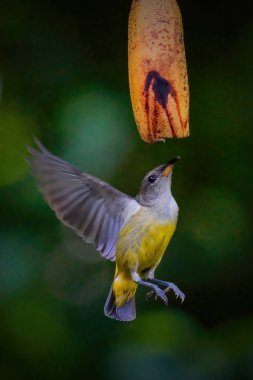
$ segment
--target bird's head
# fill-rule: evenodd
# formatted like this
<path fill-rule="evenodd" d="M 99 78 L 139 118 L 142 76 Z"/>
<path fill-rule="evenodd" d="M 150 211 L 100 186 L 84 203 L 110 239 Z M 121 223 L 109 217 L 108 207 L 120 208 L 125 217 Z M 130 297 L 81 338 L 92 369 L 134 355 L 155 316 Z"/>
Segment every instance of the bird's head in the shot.
<path fill-rule="evenodd" d="M 164 165 L 159 166 L 147 173 L 142 182 L 141 188 L 137 198 L 140 204 L 147 206 L 155 204 L 161 197 L 166 196 L 166 193 L 169 194 L 171 193 L 171 181 L 172 173 L 174 165 L 181 157 L 177 156 Z"/>

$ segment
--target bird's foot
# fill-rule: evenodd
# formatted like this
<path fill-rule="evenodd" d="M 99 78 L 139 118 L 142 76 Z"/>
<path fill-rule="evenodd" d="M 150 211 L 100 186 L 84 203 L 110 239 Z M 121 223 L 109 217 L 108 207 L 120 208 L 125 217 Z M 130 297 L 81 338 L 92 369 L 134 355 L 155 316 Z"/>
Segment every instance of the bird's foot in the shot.
<path fill-rule="evenodd" d="M 147 294 L 146 292 L 146 301 L 148 301 L 153 297 L 154 293 L 153 289 L 151 292 L 150 290 Z"/>
<path fill-rule="evenodd" d="M 156 302 L 159 298 L 166 304 L 164 305 L 168 305 L 168 300 L 166 295 L 164 291 L 157 286 L 155 286 L 154 289 L 146 294 L 146 300 L 149 301 L 154 295 Z"/>
<path fill-rule="evenodd" d="M 165 294 L 171 290 L 174 292 L 175 296 L 181 300 L 181 303 L 183 303 L 185 298 L 185 294 L 174 284 L 172 283 L 168 283 L 168 284 L 167 288 L 163 290 L 164 294 Z"/>
<path fill-rule="evenodd" d="M 164 286 L 165 288 L 163 291 L 165 295 L 168 291 L 173 290 L 174 294 L 175 294 L 176 298 L 180 298 L 182 304 L 183 300 L 184 302 L 185 296 L 184 294 L 174 283 L 161 280 L 153 278 L 151 279 L 148 280 L 148 281 L 154 284 Z"/>

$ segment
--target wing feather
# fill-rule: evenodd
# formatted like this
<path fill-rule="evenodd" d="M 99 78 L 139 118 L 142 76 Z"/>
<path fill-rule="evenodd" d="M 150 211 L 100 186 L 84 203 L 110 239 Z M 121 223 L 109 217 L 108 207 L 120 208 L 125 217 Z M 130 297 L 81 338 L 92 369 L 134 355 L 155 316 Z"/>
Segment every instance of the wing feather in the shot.
<path fill-rule="evenodd" d="M 50 153 L 37 139 L 36 142 L 39 150 L 32 148 L 28 148 L 31 155 L 27 162 L 30 164 L 32 174 L 37 178 L 39 187 L 43 193 L 45 198 L 58 217 L 62 222 L 70 227 L 87 242 L 93 243 L 102 256 L 111 260 L 115 260 L 115 253 L 118 234 L 120 230 L 134 212 L 135 213 L 140 207 L 139 203 L 134 199 L 117 190 L 108 184 L 92 176 L 82 172 L 77 168 Z"/>

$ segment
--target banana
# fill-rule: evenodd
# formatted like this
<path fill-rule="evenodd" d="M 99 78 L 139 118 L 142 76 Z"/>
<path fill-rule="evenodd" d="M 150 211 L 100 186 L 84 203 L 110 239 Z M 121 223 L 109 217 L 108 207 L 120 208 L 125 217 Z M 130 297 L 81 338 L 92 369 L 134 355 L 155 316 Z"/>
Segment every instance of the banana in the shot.
<path fill-rule="evenodd" d="M 146 142 L 151 143 L 169 138 L 185 137 L 189 135 L 189 90 L 184 43 L 182 19 L 176 0 L 133 0 L 129 16 L 128 35 L 128 59 L 130 94 L 136 123 L 141 137 Z"/>

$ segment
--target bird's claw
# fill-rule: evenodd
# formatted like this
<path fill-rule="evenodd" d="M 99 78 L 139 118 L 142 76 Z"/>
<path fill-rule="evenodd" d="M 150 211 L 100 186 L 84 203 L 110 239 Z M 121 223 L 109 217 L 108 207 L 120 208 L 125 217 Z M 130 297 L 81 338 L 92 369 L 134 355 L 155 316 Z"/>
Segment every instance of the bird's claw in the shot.
<path fill-rule="evenodd" d="M 177 299 L 178 297 L 181 301 L 181 303 L 183 303 L 185 298 L 185 294 L 174 284 L 169 284 L 171 285 L 167 287 L 167 288 L 163 290 L 164 294 L 165 294 L 171 290 L 173 290 L 173 291 L 175 295 Z"/>
<path fill-rule="evenodd" d="M 154 293 L 153 289 L 151 292 L 150 290 L 147 294 L 146 292 L 146 301 L 148 301 L 153 297 Z"/>
<path fill-rule="evenodd" d="M 168 300 L 166 295 L 164 291 L 157 286 L 154 288 L 155 289 L 151 291 L 146 294 L 146 299 L 147 301 L 155 295 L 155 299 L 156 301 L 160 298 L 167 306 L 168 304 Z"/>

